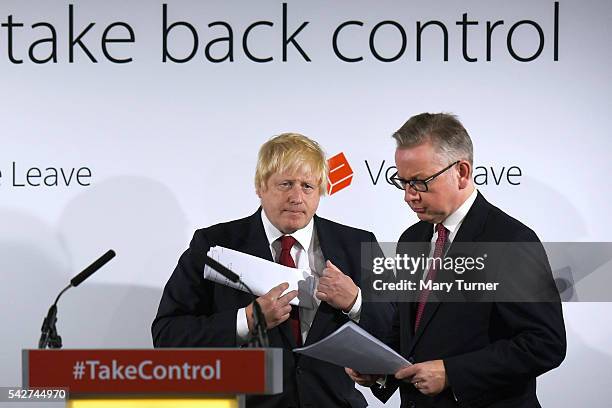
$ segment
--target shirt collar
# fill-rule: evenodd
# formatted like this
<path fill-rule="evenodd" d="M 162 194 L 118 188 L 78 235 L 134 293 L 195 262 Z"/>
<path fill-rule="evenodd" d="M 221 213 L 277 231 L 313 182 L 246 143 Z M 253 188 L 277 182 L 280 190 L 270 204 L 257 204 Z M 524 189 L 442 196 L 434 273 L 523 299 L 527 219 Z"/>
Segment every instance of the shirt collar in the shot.
<path fill-rule="evenodd" d="M 308 251 L 312 240 L 314 225 L 314 216 L 305 227 L 290 234 L 285 234 L 278 230 L 270 221 L 266 215 L 263 207 L 261 211 L 261 216 L 266 236 L 270 245 L 284 235 L 288 235 L 294 237 L 304 250 Z"/>
<path fill-rule="evenodd" d="M 475 188 L 471 194 L 458 209 L 446 218 L 442 223 L 445 228 L 449 231 L 449 236 L 454 234 L 459 227 L 465 217 L 476 199 L 477 195 L 477 191 Z M 434 234 L 435 232 L 436 225 L 434 225 Z"/>

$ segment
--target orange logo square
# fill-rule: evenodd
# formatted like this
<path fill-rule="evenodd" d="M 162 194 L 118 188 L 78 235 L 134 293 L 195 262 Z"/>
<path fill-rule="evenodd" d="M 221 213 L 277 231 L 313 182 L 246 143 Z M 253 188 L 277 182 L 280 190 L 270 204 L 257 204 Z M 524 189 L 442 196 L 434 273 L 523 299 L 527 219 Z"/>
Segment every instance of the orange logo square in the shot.
<path fill-rule="evenodd" d="M 329 172 L 328 177 L 328 194 L 332 195 L 345 188 L 351 184 L 353 176 L 353 171 L 343 152 L 342 152 L 328 159 Z"/>

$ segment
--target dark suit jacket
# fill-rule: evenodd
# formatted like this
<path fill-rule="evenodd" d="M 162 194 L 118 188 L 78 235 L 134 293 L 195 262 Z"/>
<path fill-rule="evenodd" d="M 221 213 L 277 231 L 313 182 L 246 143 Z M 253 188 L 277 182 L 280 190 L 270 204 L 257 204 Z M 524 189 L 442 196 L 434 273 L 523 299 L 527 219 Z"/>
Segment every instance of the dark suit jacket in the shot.
<path fill-rule="evenodd" d="M 203 279 L 204 262 L 203 257 L 212 246 L 219 245 L 273 261 L 259 211 L 249 217 L 216 225 L 196 231 L 189 247 L 182 255 L 175 270 L 165 287 L 156 317 L 152 326 L 154 347 L 236 347 L 236 317 L 238 309 L 247 306 L 253 299 L 247 294 Z M 342 368 L 328 363 L 292 353 L 296 346 L 288 321 L 269 331 L 270 346 L 283 348 L 283 394 L 268 396 L 254 396 L 247 398 L 247 407 L 366 407 L 366 401 Z M 346 226 L 315 216 L 315 228 L 324 257 L 332 262 L 359 285 L 361 274 L 361 242 L 370 243 L 380 251 L 373 233 Z M 328 335 L 348 321 L 348 316 L 321 301 L 304 345 L 318 341 Z M 361 321 L 382 324 L 390 324 L 390 314 L 377 316 L 375 307 L 362 307 Z M 370 323 L 369 327 L 378 325 Z"/>
<path fill-rule="evenodd" d="M 546 257 L 536 235 L 532 230 L 489 203 L 479 194 L 466 216 L 449 250 L 450 257 L 457 242 L 474 242 L 535 243 L 537 259 L 544 260 L 540 282 L 553 293 L 545 302 L 433 302 L 427 304 L 418 331 L 414 333 L 415 302 L 398 302 L 392 332 L 393 346 L 412 362 L 420 362 L 443 359 L 450 386 L 436 397 L 426 397 L 409 384 L 392 379 L 386 388 L 372 388 L 375 395 L 385 402 L 399 386 L 403 407 L 540 407 L 536 394 L 536 376 L 558 366 L 564 358 L 566 349 L 565 331 L 561 306 Z M 406 242 L 430 243 L 433 233 L 432 223 L 419 222 L 405 231 L 400 238 L 398 249 Z M 503 263 L 510 266 L 500 273 L 502 278 L 519 279 L 515 273 L 523 268 L 513 269 L 514 260 L 506 256 Z"/>

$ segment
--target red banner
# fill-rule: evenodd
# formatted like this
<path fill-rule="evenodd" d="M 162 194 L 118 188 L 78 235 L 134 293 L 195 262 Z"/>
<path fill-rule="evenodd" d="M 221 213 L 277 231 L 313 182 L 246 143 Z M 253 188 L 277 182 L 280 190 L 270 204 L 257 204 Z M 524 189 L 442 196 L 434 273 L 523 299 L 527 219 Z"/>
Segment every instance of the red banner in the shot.
<path fill-rule="evenodd" d="M 31 388 L 39 387 L 54 388 L 68 388 L 71 395 L 80 394 L 172 394 L 176 393 L 209 394 L 262 394 L 266 392 L 266 350 L 250 349 L 157 349 L 153 350 L 24 350 L 24 386 Z"/>

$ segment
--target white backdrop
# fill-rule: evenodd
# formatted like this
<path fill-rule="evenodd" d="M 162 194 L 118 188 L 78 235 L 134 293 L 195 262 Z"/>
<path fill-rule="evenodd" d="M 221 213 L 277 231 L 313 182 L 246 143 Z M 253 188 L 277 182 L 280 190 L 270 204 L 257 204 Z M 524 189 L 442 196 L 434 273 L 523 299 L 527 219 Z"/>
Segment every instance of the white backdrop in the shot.
<path fill-rule="evenodd" d="M 385 181 L 385 172 L 393 163 L 394 142 L 389 136 L 411 116 L 424 111 L 457 113 L 474 140 L 477 174 L 488 170 L 488 182 L 478 187 L 489 200 L 533 228 L 543 241 L 607 241 L 612 225 L 609 215 L 610 129 L 612 3 L 605 0 L 565 0 L 559 1 L 558 58 L 555 62 L 555 1 L 386 1 L 286 2 L 288 36 L 308 21 L 295 38 L 311 61 L 307 62 L 292 43 L 283 62 L 283 3 L 279 1 L 167 1 L 168 24 L 181 20 L 191 23 L 199 35 L 199 48 L 192 60 L 186 63 L 162 62 L 162 1 L 73 1 L 75 37 L 92 22 L 96 23 L 81 39 L 98 63 L 94 63 L 77 44 L 70 63 L 69 3 L 64 1 L 0 1 L 0 250 L 2 347 L 0 351 L 0 386 L 20 384 L 20 348 L 35 347 L 43 317 L 60 288 L 75 274 L 111 247 L 118 256 L 93 278 L 61 299 L 58 326 L 66 347 L 151 347 L 150 328 L 163 286 L 196 228 L 252 214 L 258 205 L 252 181 L 258 147 L 272 135 L 293 130 L 317 139 L 331 156 L 343 151 L 355 172 L 351 186 L 322 200 L 319 215 L 373 231 L 381 241 L 394 241 L 416 218 L 402 200 L 402 194 Z M 608 303 L 565 303 L 564 308 L 568 338 L 568 356 L 561 367 L 539 378 L 539 396 L 543 406 L 610 406 L 603 392 L 612 385 L 607 371 L 612 362 L 612 306 Z M 406 33 L 406 50 L 396 62 L 380 62 L 369 49 L 369 35 L 377 22 L 394 20 Z M 531 62 L 520 62 L 509 53 L 506 39 L 511 26 L 522 20 L 534 21 L 543 30 L 543 52 Z M 26 185 L 27 169 L 38 167 L 43 175 L 31 184 L 42 183 L 50 168 L 90 168 L 89 185 L 49 186 Z M 100 42 L 105 28 L 114 21 L 127 23 L 134 32 L 134 42 L 107 44 L 113 58 L 133 58 L 130 63 L 116 64 L 105 58 Z M 214 63 L 206 60 L 205 44 L 227 34 L 227 30 L 209 23 L 224 20 L 233 29 L 233 61 Z M 32 43 L 50 36 L 51 29 L 33 25 L 41 21 L 53 26 L 56 32 L 56 63 L 35 64 L 27 53 Z M 535 54 L 541 42 L 534 23 L 517 26 L 511 38 L 513 51 L 524 57 Z M 398 53 L 402 44 L 398 27 L 387 23 L 375 33 L 375 51 L 388 58 Z M 168 50 L 176 57 L 187 57 L 194 42 L 187 29 L 178 27 L 168 35 Z M 444 61 L 441 28 L 431 26 L 423 31 L 420 62 L 416 56 L 416 23 L 438 20 L 448 29 L 448 61 Z M 345 63 L 332 51 L 333 30 L 350 19 L 364 24 L 349 26 L 338 35 L 339 50 L 347 56 L 364 56 L 361 62 Z M 266 63 L 251 62 L 243 50 L 242 37 L 249 24 L 268 20 L 273 26 L 256 26 L 247 39 L 251 54 L 274 59 Z M 480 24 L 469 26 L 467 52 L 476 62 L 467 62 L 462 53 L 462 15 Z M 505 20 L 492 33 L 490 62 L 487 58 L 487 21 Z M 35 46 L 34 57 L 41 60 L 51 55 L 51 42 Z M 227 52 L 227 41 L 210 47 L 217 58 Z M 107 37 L 126 38 L 128 29 L 115 27 Z M 522 172 L 510 184 L 505 174 L 514 165 Z M 9 27 L 9 18 L 25 27 Z M 374 406 L 382 406 L 364 391 Z M 386 406 L 398 406 L 397 396 Z"/>

